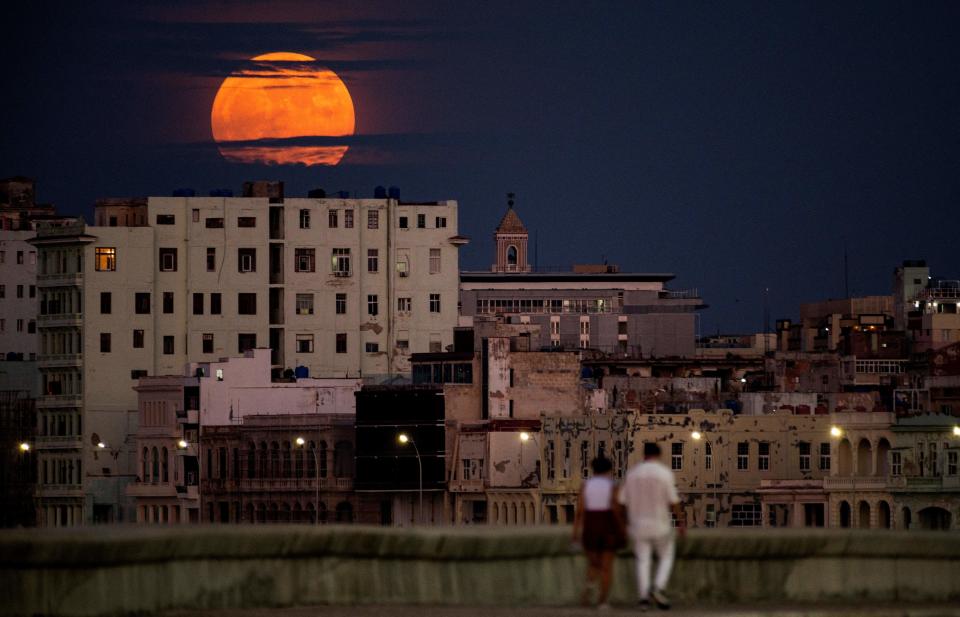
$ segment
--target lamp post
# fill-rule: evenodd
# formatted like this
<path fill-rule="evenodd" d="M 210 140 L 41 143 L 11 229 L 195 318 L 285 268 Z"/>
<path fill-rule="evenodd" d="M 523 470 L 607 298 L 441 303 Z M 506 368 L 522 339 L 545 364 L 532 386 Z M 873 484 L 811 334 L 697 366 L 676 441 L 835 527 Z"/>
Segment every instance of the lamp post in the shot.
<path fill-rule="evenodd" d="M 716 463 L 719 461 L 713 459 L 712 443 L 709 439 L 705 439 L 701 431 L 695 430 L 691 433 L 692 439 L 697 442 L 703 440 L 706 446 L 711 448 L 711 458 L 710 462 L 714 472 L 713 494 L 715 511 L 714 509 L 714 527 L 718 527 L 719 509 L 717 487 L 719 474 Z M 696 456 L 698 469 L 699 471 L 699 460 Z"/>
<path fill-rule="evenodd" d="M 319 465 L 316 448 L 311 448 L 310 451 L 313 456 L 315 464 L 315 479 L 316 485 L 315 504 L 315 524 L 319 524 L 319 501 L 320 486 Z M 297 446 L 305 449 L 306 440 L 302 437 L 298 436 L 295 440 Z"/>
<path fill-rule="evenodd" d="M 542 477 L 543 472 L 542 453 L 542 449 L 537 439 L 528 432 L 522 431 L 519 436 L 521 441 L 520 452 L 520 463 L 522 467 L 523 446 L 527 442 L 532 440 L 537 448 L 538 455 L 537 462 L 537 487 L 540 493 L 540 498 L 538 501 L 542 502 Z M 540 523 L 540 516 L 542 507 L 542 503 L 537 503 L 536 523 Z"/>
<path fill-rule="evenodd" d="M 397 437 L 397 441 L 402 445 L 411 444 L 414 448 L 418 464 L 419 480 L 419 512 L 418 517 L 421 524 L 423 523 L 423 477 L 421 457 L 417 446 L 413 439 L 409 437 L 406 433 L 400 433 Z"/>

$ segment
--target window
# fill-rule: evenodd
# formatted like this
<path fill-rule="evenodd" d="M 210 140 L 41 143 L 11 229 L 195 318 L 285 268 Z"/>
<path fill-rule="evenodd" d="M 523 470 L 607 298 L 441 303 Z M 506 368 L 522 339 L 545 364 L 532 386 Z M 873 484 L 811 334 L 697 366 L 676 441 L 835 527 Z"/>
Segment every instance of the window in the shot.
<path fill-rule="evenodd" d="M 238 314 L 243 315 L 256 315 L 256 293 L 238 293 Z"/>
<path fill-rule="evenodd" d="M 760 526 L 762 516 L 760 504 L 753 503 L 747 504 L 732 504 L 730 526 Z"/>
<path fill-rule="evenodd" d="M 314 313 L 314 297 L 312 293 L 302 294 L 298 293 L 296 296 L 296 309 L 298 315 L 310 315 Z"/>
<path fill-rule="evenodd" d="M 24 296 L 24 286 L 21 284 L 16 286 L 16 297 L 19 298 L 23 298 Z"/>
<path fill-rule="evenodd" d="M 408 334 L 402 333 L 398 337 L 396 344 L 397 349 L 402 353 L 409 349 L 409 343 Z"/>
<path fill-rule="evenodd" d="M 581 441 L 580 445 L 580 449 L 581 477 L 584 479 L 588 478 L 589 474 L 589 441 Z"/>
<path fill-rule="evenodd" d="M 100 353 L 111 353 L 111 333 L 100 333 Z"/>
<path fill-rule="evenodd" d="M 958 475 L 958 454 L 957 450 L 947 451 L 947 465 L 946 474 L 949 476 L 954 476 Z"/>
<path fill-rule="evenodd" d="M 337 333 L 336 338 L 335 349 L 337 354 L 343 354 L 347 353 L 347 333 Z"/>
<path fill-rule="evenodd" d="M 34 285 L 29 285 L 28 288 L 28 297 L 31 298 L 35 298 L 36 296 L 36 286 Z"/>
<path fill-rule="evenodd" d="M 256 248 L 238 248 L 238 272 L 244 273 L 256 271 Z"/>
<path fill-rule="evenodd" d="M 22 265 L 24 262 L 24 253 L 21 249 L 16 252 L 16 263 Z"/>
<path fill-rule="evenodd" d="M 315 249 L 311 248 L 297 248 L 295 251 L 295 272 L 315 272 Z"/>
<path fill-rule="evenodd" d="M 156 225 L 175 225 L 175 215 L 169 214 L 157 214 L 156 219 Z"/>
<path fill-rule="evenodd" d="M 403 229 L 407 229 L 408 227 L 408 217 L 404 216 L 400 216 L 398 219 L 398 224 L 399 228 Z"/>
<path fill-rule="evenodd" d="M 350 276 L 350 248 L 334 248 L 332 251 L 332 271 L 337 276 Z"/>
<path fill-rule="evenodd" d="M 135 369 L 131 371 L 131 379 L 136 380 L 147 376 L 147 371 L 142 369 Z"/>
<path fill-rule="evenodd" d="M 110 247 L 97 247 L 95 250 L 95 271 L 116 271 L 116 248 Z"/>
<path fill-rule="evenodd" d="M 347 295 L 344 293 L 337 293 L 335 299 L 335 314 L 346 314 L 347 308 Z"/>
<path fill-rule="evenodd" d="M 431 248 L 429 251 L 429 270 L 430 274 L 440 273 L 441 269 L 441 250 L 438 248 Z"/>
<path fill-rule="evenodd" d="M 344 228 L 354 228 L 354 210 L 344 210 Z"/>
<path fill-rule="evenodd" d="M 177 269 L 177 248 L 159 248 L 159 254 L 160 272 L 175 272 Z"/>
<path fill-rule="evenodd" d="M 749 442 L 739 442 L 737 445 L 737 470 L 747 470 L 749 467 L 748 459 L 749 455 Z"/>
<path fill-rule="evenodd" d="M 417 217 L 417 227 L 420 228 L 425 228 L 426 226 L 426 218 L 425 214 L 418 214 Z"/>
<path fill-rule="evenodd" d="M 296 348 L 298 353 L 313 353 L 314 349 L 314 334 L 296 334 Z"/>
<path fill-rule="evenodd" d="M 671 470 L 682 470 L 683 462 L 683 442 L 673 442 L 671 445 Z"/>
<path fill-rule="evenodd" d="M 823 471 L 828 471 L 831 467 L 831 446 L 829 442 L 820 443 L 819 469 Z"/>
<path fill-rule="evenodd" d="M 328 214 L 328 228 L 338 228 L 338 211 L 334 209 L 331 209 Z"/>
<path fill-rule="evenodd" d="M 199 222 L 200 218 L 200 210 L 198 209 L 192 209 L 192 222 Z"/>
<path fill-rule="evenodd" d="M 412 302 L 411 298 L 407 297 L 399 297 L 397 300 L 397 308 L 398 312 L 407 313 L 411 312 Z"/>
<path fill-rule="evenodd" d="M 379 225 L 379 212 L 376 210 L 369 210 L 368 213 L 367 224 L 367 228 L 373 230 L 378 229 Z"/>
<path fill-rule="evenodd" d="M 174 313 L 174 292 L 163 292 L 162 299 L 162 310 L 164 314 L 170 314 Z"/>
<path fill-rule="evenodd" d="M 435 220 L 435 227 L 438 228 L 446 228 L 447 224 L 447 222 L 446 217 L 436 217 Z"/>
<path fill-rule="evenodd" d="M 242 354 L 245 352 L 256 348 L 256 333 L 238 333 L 238 353 Z"/>
<path fill-rule="evenodd" d="M 309 209 L 299 209 L 299 227 L 302 229 L 310 229 L 310 213 Z"/>
<path fill-rule="evenodd" d="M 150 293 L 135 293 L 135 314 L 150 314 L 151 310 L 151 306 Z"/>
<path fill-rule="evenodd" d="M 215 228 L 219 229 L 224 227 L 224 218 L 205 218 L 205 224 L 206 228 Z"/>
<path fill-rule="evenodd" d="M 712 469 L 712 444 L 706 441 L 705 446 L 705 469 L 708 470 Z"/>
<path fill-rule="evenodd" d="M 378 258 L 379 254 L 378 249 L 368 249 L 367 254 L 367 268 L 369 273 L 374 273 L 378 272 Z"/>
<path fill-rule="evenodd" d="M 440 313 L 441 309 L 440 304 L 440 294 L 429 294 L 429 311 L 432 313 Z"/>
<path fill-rule="evenodd" d="M 256 217 L 238 217 L 238 227 L 243 228 L 252 228 L 256 227 Z"/>
<path fill-rule="evenodd" d="M 760 442 L 758 445 L 758 471 L 768 471 L 770 466 L 770 442 Z"/>
<path fill-rule="evenodd" d="M 5 287 L 7 287 L 3 284 L 0 284 L 0 298 L 5 298 Z"/>
<path fill-rule="evenodd" d="M 167 335 L 163 337 L 163 354 L 168 355 L 174 354 L 174 336 Z"/>
<path fill-rule="evenodd" d="M 891 452 L 891 475 L 896 476 L 902 475 L 902 456 L 900 452 Z"/>
<path fill-rule="evenodd" d="M 365 345 L 365 351 L 368 353 L 375 353 L 379 352 L 379 344 L 376 342 L 366 342 Z"/>
<path fill-rule="evenodd" d="M 398 277 L 404 278 L 409 276 L 409 262 L 407 256 L 401 256 L 398 260 L 396 265 Z"/>
<path fill-rule="evenodd" d="M 203 333 L 202 336 L 202 353 L 209 354 L 214 352 L 214 333 Z"/>
<path fill-rule="evenodd" d="M 111 292 L 100 292 L 100 310 L 101 314 L 111 314 L 112 304 L 112 296 Z"/>
<path fill-rule="evenodd" d="M 708 528 L 712 528 L 716 527 L 716 504 L 706 504 L 705 511 L 705 517 L 704 526 Z"/>
<path fill-rule="evenodd" d="M 628 335 L 628 322 L 625 320 L 621 321 L 618 321 L 618 335 Z"/>
<path fill-rule="evenodd" d="M 376 316 L 378 313 L 378 296 L 375 294 L 371 294 L 367 296 L 368 308 L 368 315 L 372 316 Z"/>
<path fill-rule="evenodd" d="M 144 330 L 140 329 L 133 330 L 132 343 L 133 348 L 144 348 Z"/>
<path fill-rule="evenodd" d="M 203 293 L 193 293 L 193 315 L 204 315 L 204 297 Z"/>
<path fill-rule="evenodd" d="M 221 293 L 211 293 L 210 302 L 210 315 L 217 315 L 221 314 Z"/>
<path fill-rule="evenodd" d="M 800 471 L 810 471 L 811 467 L 811 444 L 808 442 L 801 442 L 798 444 L 799 452 L 799 467 Z"/>

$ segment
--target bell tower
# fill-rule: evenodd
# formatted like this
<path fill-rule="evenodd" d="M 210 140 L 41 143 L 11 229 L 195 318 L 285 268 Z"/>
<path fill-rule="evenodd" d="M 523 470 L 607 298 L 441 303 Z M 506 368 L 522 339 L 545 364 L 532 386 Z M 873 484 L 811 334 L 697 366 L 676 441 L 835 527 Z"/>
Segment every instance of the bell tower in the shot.
<path fill-rule="evenodd" d="M 496 262 L 493 268 L 493 272 L 530 272 L 527 249 L 528 243 L 528 232 L 514 209 L 514 193 L 508 193 L 507 210 L 496 229 L 494 237 L 496 246 Z"/>

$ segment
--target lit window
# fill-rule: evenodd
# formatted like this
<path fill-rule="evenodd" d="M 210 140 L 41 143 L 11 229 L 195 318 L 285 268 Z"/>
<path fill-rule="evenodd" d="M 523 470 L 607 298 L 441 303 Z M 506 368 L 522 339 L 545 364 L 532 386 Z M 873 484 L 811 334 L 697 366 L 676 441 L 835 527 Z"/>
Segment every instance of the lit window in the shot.
<path fill-rule="evenodd" d="M 350 266 L 350 248 L 334 248 L 332 251 L 332 259 L 331 263 L 333 272 L 335 276 L 350 276 L 351 269 Z"/>
<path fill-rule="evenodd" d="M 312 293 L 307 293 L 305 294 L 296 294 L 296 299 L 297 315 L 310 315 L 314 313 L 314 297 Z"/>
<path fill-rule="evenodd" d="M 95 250 L 95 271 L 116 271 L 116 248 L 112 247 L 97 247 Z"/>
<path fill-rule="evenodd" d="M 238 248 L 238 271 L 242 273 L 255 272 L 256 270 L 256 248 Z"/>

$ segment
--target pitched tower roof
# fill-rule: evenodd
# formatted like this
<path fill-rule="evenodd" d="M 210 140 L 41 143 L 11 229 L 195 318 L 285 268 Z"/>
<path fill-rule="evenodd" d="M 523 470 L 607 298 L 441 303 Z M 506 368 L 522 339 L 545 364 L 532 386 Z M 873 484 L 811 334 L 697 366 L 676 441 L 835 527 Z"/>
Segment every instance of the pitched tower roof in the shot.
<path fill-rule="evenodd" d="M 496 233 L 519 234 L 526 234 L 527 230 L 519 217 L 511 205 L 501 220 L 496 230 Z"/>

